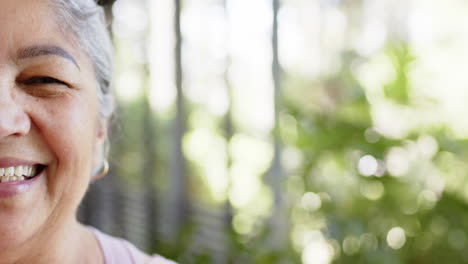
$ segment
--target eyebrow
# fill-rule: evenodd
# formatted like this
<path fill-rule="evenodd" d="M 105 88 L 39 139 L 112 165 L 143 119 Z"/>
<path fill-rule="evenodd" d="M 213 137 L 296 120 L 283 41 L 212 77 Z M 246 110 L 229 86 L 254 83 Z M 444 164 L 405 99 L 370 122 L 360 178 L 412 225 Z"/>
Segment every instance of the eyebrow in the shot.
<path fill-rule="evenodd" d="M 23 59 L 41 56 L 47 56 L 51 55 L 58 56 L 62 57 L 72 62 L 77 68 L 81 70 L 78 64 L 71 54 L 69 53 L 64 49 L 58 46 L 52 45 L 33 45 L 35 46 L 31 46 L 24 48 L 20 49 L 17 54 L 18 58 Z"/>

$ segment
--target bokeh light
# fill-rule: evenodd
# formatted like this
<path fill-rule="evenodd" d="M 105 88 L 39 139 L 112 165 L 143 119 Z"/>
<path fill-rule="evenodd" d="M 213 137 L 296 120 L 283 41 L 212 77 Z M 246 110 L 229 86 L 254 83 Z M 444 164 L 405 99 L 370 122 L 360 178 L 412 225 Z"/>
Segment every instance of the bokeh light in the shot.
<path fill-rule="evenodd" d="M 400 227 L 393 227 L 388 233 L 386 239 L 389 246 L 393 249 L 399 249 L 403 247 L 406 242 L 406 237 L 404 229 Z"/>

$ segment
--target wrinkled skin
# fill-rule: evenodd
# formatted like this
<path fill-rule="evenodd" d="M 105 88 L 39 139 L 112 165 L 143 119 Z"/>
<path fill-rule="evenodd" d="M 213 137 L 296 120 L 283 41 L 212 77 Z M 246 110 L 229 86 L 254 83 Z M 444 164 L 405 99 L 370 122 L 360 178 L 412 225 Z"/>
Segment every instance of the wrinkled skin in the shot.
<path fill-rule="evenodd" d="M 76 40 L 59 29 L 49 1 L 27 0 L 0 0 L 0 159 L 13 158 L 46 165 L 44 173 L 28 190 L 9 197 L 0 198 L 0 263 L 102 263 L 102 256 L 94 236 L 76 221 L 76 211 L 91 179 L 91 172 L 97 165 L 96 149 L 106 137 L 105 127 L 98 116 L 97 86 L 91 61 L 78 46 Z M 27 57 L 19 53 L 25 48 L 44 45 L 60 47 L 69 55 L 46 54 Z"/>

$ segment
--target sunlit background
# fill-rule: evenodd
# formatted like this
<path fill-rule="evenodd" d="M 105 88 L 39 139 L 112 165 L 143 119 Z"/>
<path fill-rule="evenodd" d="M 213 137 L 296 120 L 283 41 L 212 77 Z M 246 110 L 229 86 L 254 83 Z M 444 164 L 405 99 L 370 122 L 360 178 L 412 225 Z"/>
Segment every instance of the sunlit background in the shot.
<path fill-rule="evenodd" d="M 127 238 L 146 251 L 160 253 L 182 263 L 296 263 L 313 264 L 348 263 L 468 263 L 467 239 L 468 225 L 468 25 L 468 2 L 463 0 L 147 0 L 118 0 L 107 7 L 116 50 L 115 92 L 119 103 L 110 156 L 111 172 L 106 179 L 93 184 L 81 212 L 82 220 L 110 233 Z"/>

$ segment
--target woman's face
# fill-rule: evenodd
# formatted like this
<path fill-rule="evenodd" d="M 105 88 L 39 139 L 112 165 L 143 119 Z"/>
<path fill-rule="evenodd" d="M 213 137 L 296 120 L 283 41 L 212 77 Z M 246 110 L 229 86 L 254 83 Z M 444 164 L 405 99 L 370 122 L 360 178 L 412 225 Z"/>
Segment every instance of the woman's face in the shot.
<path fill-rule="evenodd" d="M 0 175 L 11 175 L 14 168 L 19 177 L 0 177 L 0 253 L 7 249 L 27 248 L 30 244 L 39 242 L 54 230 L 63 228 L 64 224 L 74 220 L 77 207 L 88 186 L 92 169 L 96 166 L 96 145 L 102 143 L 105 136 L 105 129 L 98 117 L 97 102 L 97 88 L 91 63 L 72 36 L 66 36 L 58 26 L 56 17 L 48 1 L 26 0 L 0 0 Z"/>

